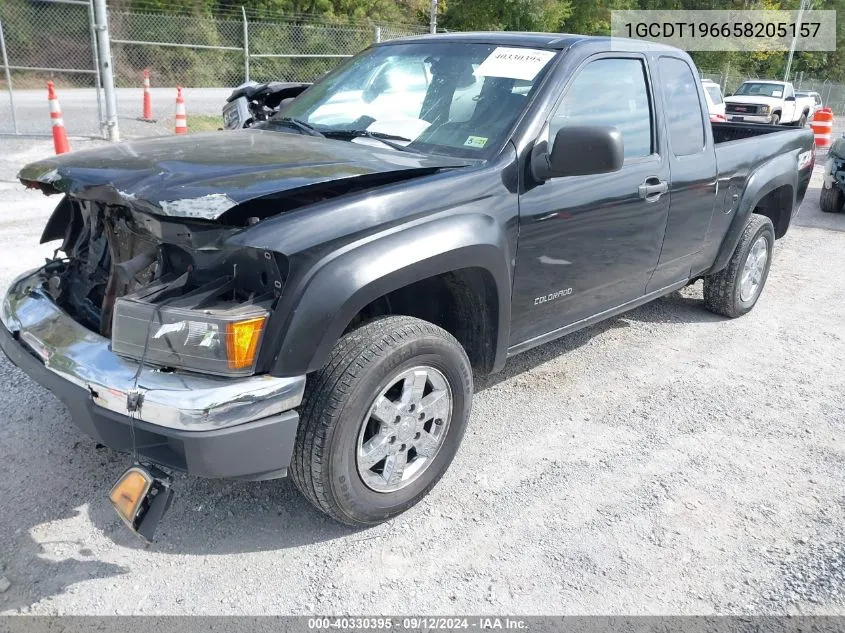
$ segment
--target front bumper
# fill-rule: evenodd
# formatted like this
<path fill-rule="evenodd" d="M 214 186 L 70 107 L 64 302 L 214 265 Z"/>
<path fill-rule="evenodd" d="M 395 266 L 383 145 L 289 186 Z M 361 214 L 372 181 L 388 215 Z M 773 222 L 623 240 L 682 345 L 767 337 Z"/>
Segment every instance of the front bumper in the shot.
<path fill-rule="evenodd" d="M 131 451 L 133 426 L 137 453 L 152 462 L 205 477 L 231 477 L 259 480 L 285 476 L 290 461 L 299 417 L 292 409 L 300 404 L 306 377 L 255 376 L 235 379 L 178 372 L 165 372 L 145 365 L 138 371 L 139 363 L 112 354 L 107 339 L 83 327 L 57 306 L 44 287 L 45 277 L 38 271 L 20 276 L 12 284 L 0 307 L 0 346 L 12 362 L 52 392 L 66 405 L 75 423 L 87 434 L 118 451 Z M 138 399 L 138 407 L 129 402 Z"/>
<path fill-rule="evenodd" d="M 772 120 L 772 115 L 752 115 L 733 113 L 726 113 L 727 122 L 743 122 L 747 123 L 770 124 Z"/>

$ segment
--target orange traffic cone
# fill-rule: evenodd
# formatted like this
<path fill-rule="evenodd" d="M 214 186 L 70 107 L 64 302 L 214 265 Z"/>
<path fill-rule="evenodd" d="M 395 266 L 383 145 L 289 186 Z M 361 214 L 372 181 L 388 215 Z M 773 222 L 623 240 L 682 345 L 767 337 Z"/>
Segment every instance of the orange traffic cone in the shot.
<path fill-rule="evenodd" d="M 152 111 L 150 84 L 150 74 L 148 69 L 145 69 L 143 73 L 143 113 L 139 120 L 146 122 L 155 122 Z"/>
<path fill-rule="evenodd" d="M 55 153 L 58 154 L 69 152 L 70 148 L 66 132 L 63 121 L 63 118 L 59 102 L 54 89 L 54 85 L 52 81 L 47 81 L 48 93 L 48 98 L 50 110 L 50 115 L 52 123 L 52 132 L 54 143 Z"/>
<path fill-rule="evenodd" d="M 175 134 L 187 134 L 187 118 L 185 105 L 182 93 L 182 87 L 178 85 L 177 90 L 176 106 L 175 115 Z"/>

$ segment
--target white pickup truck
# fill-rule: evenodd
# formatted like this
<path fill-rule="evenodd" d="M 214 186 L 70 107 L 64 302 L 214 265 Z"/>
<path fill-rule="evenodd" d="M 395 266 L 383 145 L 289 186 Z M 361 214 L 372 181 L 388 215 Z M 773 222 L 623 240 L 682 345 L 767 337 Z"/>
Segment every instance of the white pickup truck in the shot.
<path fill-rule="evenodd" d="M 751 80 L 743 83 L 734 94 L 725 98 L 727 120 L 733 122 L 750 122 L 755 123 L 793 125 L 803 128 L 813 110 L 814 102 L 811 97 L 797 97 L 793 85 L 788 82 L 761 80 Z"/>

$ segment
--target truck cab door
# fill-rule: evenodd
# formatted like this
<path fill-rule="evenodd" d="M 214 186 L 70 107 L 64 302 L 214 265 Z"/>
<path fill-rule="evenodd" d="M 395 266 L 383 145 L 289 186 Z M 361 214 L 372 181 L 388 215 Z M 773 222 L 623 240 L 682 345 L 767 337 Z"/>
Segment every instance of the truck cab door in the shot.
<path fill-rule="evenodd" d="M 623 138 L 625 161 L 619 172 L 558 177 L 529 185 L 521 195 L 519 237 L 514 275 L 511 338 L 511 346 L 530 345 L 540 339 L 554 338 L 554 331 L 641 297 L 658 259 L 669 207 L 668 182 L 668 162 L 658 142 L 654 96 L 645 57 L 639 54 L 601 53 L 588 58 L 575 69 L 552 111 L 539 141 L 553 139 L 558 131 L 568 125 L 602 125 L 618 127 Z"/>
<path fill-rule="evenodd" d="M 717 188 L 717 167 L 711 127 L 700 85 L 693 70 L 685 59 L 667 55 L 656 58 L 659 90 L 662 101 L 668 145 L 668 160 L 671 174 L 670 185 L 670 209 L 658 265 L 648 285 L 647 291 L 652 292 L 690 278 L 693 261 L 703 246 L 714 208 Z"/>
<path fill-rule="evenodd" d="M 794 87 L 790 84 L 785 84 L 783 99 L 783 113 L 781 119 L 781 123 L 790 123 L 797 120 L 796 111 L 796 97 L 794 93 Z"/>

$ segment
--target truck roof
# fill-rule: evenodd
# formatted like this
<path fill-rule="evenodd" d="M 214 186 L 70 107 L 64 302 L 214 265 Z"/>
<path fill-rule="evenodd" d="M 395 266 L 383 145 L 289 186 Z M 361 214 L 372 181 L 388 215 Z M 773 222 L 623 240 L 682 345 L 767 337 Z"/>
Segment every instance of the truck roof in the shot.
<path fill-rule="evenodd" d="M 674 47 L 638 39 L 603 36 L 590 36 L 575 34 L 557 33 L 511 32 L 493 31 L 489 32 L 461 32 L 432 34 L 413 36 L 394 39 L 378 44 L 379 46 L 418 41 L 454 41 L 466 43 L 484 43 L 505 46 L 516 46 L 535 47 L 558 50 L 562 50 L 581 42 L 605 43 L 609 50 L 612 39 L 615 50 L 650 51 L 679 51 Z"/>
<path fill-rule="evenodd" d="M 776 84 L 780 84 L 789 83 L 782 81 L 776 80 L 754 79 L 748 79 L 742 83 L 753 83 Z"/>

